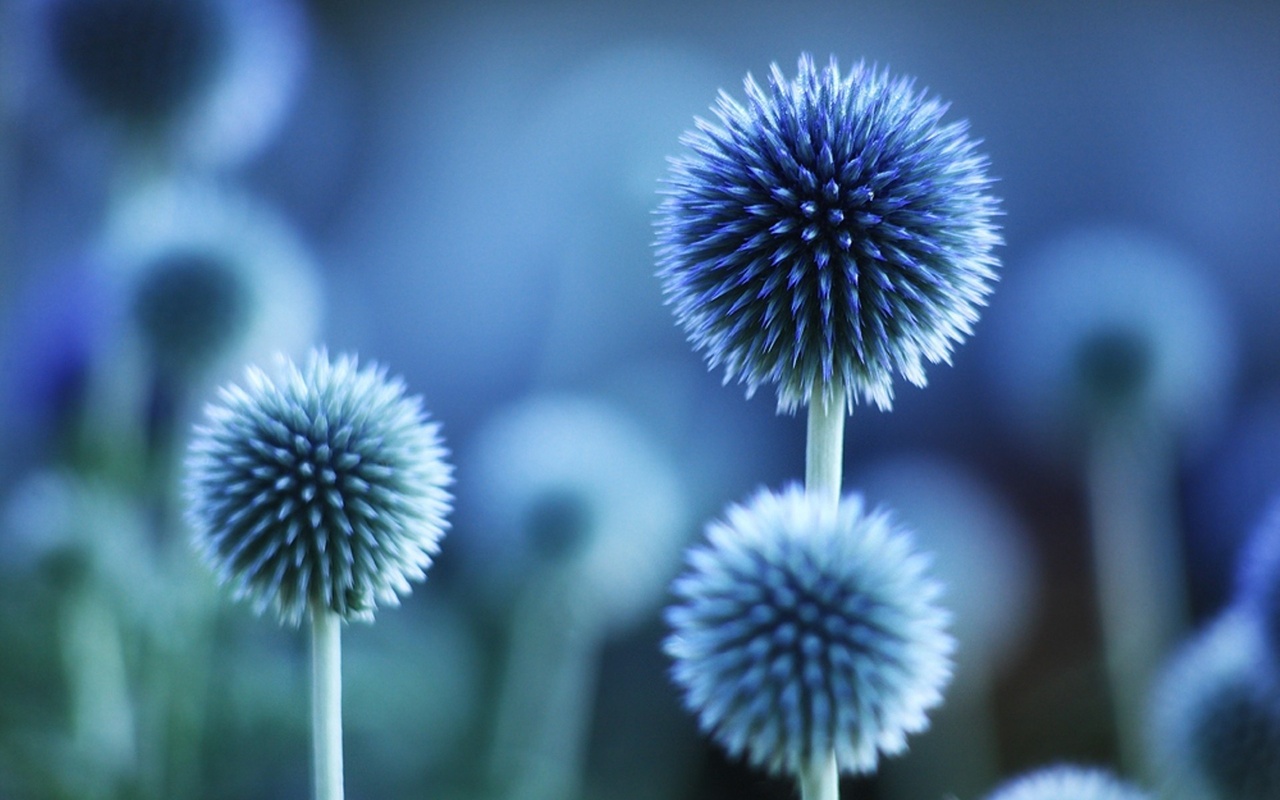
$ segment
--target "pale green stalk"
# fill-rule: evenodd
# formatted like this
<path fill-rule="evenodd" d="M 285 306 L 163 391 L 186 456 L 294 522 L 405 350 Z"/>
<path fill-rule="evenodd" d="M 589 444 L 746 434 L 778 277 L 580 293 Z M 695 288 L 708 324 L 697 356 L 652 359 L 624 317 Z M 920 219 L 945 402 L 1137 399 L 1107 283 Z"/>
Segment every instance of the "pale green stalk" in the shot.
<path fill-rule="evenodd" d="M 805 480 L 806 492 L 812 496 L 820 497 L 833 513 L 838 507 L 841 492 L 845 409 L 845 395 L 842 387 L 836 386 L 829 397 L 824 399 L 816 393 L 809 405 L 806 447 L 806 465 Z M 802 800 L 839 800 L 839 777 L 834 750 L 822 759 L 803 768 L 798 776 Z"/>
<path fill-rule="evenodd" d="M 311 615 L 312 627 L 312 719 L 314 800 L 343 800 L 343 785 L 342 725 L 341 710 L 340 618 L 329 609 L 314 609 Z"/>
<path fill-rule="evenodd" d="M 1121 766 L 1132 774 L 1140 774 L 1148 762 L 1144 753 L 1147 691 L 1163 660 L 1188 629 L 1188 602 L 1179 532 L 1171 510 L 1176 506 L 1170 490 L 1173 479 L 1168 444 L 1161 436 L 1128 421 L 1099 424 L 1092 437 L 1086 472 L 1092 546 L 1106 664 L 1118 734 Z"/>

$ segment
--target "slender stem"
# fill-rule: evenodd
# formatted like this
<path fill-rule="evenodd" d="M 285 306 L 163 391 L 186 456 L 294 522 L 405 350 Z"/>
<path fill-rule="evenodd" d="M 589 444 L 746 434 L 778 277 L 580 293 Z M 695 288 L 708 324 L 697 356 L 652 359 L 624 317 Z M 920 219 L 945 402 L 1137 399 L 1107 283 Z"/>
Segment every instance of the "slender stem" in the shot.
<path fill-rule="evenodd" d="M 343 800 L 343 771 L 341 706 L 340 619 L 336 614 L 326 609 L 317 609 L 311 614 L 312 626 L 312 728 L 314 767 L 314 800 Z"/>
<path fill-rule="evenodd" d="M 833 512 L 838 509 L 841 491 L 845 410 L 845 395 L 842 387 L 835 386 L 827 399 L 816 393 L 810 403 L 807 428 L 805 484 L 807 493 L 822 500 Z M 801 769 L 799 780 L 802 800 L 838 800 L 839 794 L 838 770 L 834 749 L 821 759 Z"/>
<path fill-rule="evenodd" d="M 1161 661 L 1187 629 L 1189 613 L 1183 574 L 1184 560 L 1171 507 L 1168 455 L 1157 436 L 1136 426 L 1101 426 L 1094 433 L 1086 472 L 1094 568 L 1098 591 L 1105 659 L 1115 712 L 1121 764 L 1128 772 L 1139 775 L 1147 761 L 1144 754 L 1147 688 Z"/>
<path fill-rule="evenodd" d="M 574 583 L 579 580 L 572 570 L 545 566 L 542 574 L 533 577 L 513 609 L 507 665 L 495 717 L 494 736 L 489 769 L 493 792 L 506 800 L 547 800 L 580 796 L 603 633 L 591 615 L 572 601 Z"/>
<path fill-rule="evenodd" d="M 822 760 L 814 762 L 802 769 L 799 777 L 801 796 L 801 800 L 838 800 L 839 794 L 838 770 L 834 750 Z"/>
<path fill-rule="evenodd" d="M 841 489 L 845 411 L 845 396 L 842 388 L 835 386 L 831 396 L 825 399 L 816 393 L 809 405 L 806 451 L 806 464 L 805 483 L 807 492 L 824 497 L 832 508 L 837 507 Z"/>

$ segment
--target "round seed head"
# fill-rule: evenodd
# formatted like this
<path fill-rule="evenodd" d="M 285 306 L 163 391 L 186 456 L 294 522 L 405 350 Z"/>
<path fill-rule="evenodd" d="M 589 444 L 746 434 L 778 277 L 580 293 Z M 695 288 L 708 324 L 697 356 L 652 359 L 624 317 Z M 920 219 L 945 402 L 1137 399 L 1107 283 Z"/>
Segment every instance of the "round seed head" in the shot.
<path fill-rule="evenodd" d="M 301 368 L 288 361 L 275 379 L 251 366 L 242 385 L 225 386 L 197 429 L 188 457 L 187 494 L 197 547 L 223 583 L 230 584 L 237 598 L 248 598 L 259 612 L 269 608 L 284 622 L 297 625 L 306 613 L 329 609 L 346 619 L 371 618 L 376 603 L 394 604 L 410 591 L 409 580 L 423 580 L 448 523 L 451 474 L 436 424 L 427 420 L 418 398 L 406 396 L 404 384 L 373 365 L 360 368 L 354 358 L 331 360 L 321 351 L 313 352 Z"/>
<path fill-rule="evenodd" d="M 963 121 L 942 123 L 947 105 L 914 88 L 913 82 L 860 63 L 843 76 L 834 61 L 820 71 L 808 55 L 800 58 L 798 77 L 788 82 L 775 64 L 766 90 L 747 76 L 745 106 L 722 92 L 714 109 L 717 121 L 700 120 L 683 140 L 692 152 L 674 160 L 657 226 L 659 275 L 680 323 L 713 367 L 725 366 L 725 379 L 746 383 L 749 395 L 762 383 L 778 384 L 779 408 L 789 411 L 809 402 L 815 392 L 830 399 L 835 383 L 847 388 L 851 403 L 860 398 L 890 408 L 895 373 L 920 387 L 926 383 L 923 364 L 949 361 L 952 347 L 969 335 L 995 279 L 998 203 L 988 192 L 992 182 Z"/>
<path fill-rule="evenodd" d="M 1276 669 L 1261 640 L 1258 620 L 1244 609 L 1234 609 L 1188 642 L 1172 659 L 1157 684 L 1153 699 L 1152 730 L 1155 774 L 1165 776 L 1169 797 L 1179 800 L 1267 800 L 1280 796 L 1280 689 L 1276 683 Z"/>
<path fill-rule="evenodd" d="M 674 661 L 673 676 L 703 728 L 731 753 L 772 772 L 795 773 L 834 752 L 842 772 L 874 772 L 880 754 L 893 755 L 906 749 L 906 735 L 928 727 L 927 710 L 939 704 L 951 673 L 952 638 L 947 632 L 948 614 L 935 603 L 942 587 L 927 575 L 928 557 L 915 552 L 912 538 L 883 511 L 868 511 L 859 495 L 845 495 L 836 512 L 793 486 L 778 495 L 763 489 L 745 505 L 729 507 L 725 520 L 709 524 L 706 543 L 688 553 L 688 570 L 672 587 L 680 602 L 667 610 L 671 633 L 663 646 Z"/>
<path fill-rule="evenodd" d="M 1060 765 L 1035 771 L 1008 781 L 989 796 L 986 800 L 1149 800 L 1150 795 L 1100 769 L 1066 765 Z"/>

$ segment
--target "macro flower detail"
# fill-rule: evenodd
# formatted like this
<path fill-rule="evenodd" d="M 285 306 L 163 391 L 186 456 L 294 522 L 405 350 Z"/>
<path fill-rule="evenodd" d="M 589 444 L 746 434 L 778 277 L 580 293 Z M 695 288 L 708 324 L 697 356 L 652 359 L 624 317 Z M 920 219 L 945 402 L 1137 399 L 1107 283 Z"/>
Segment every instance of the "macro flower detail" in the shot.
<path fill-rule="evenodd" d="M 834 61 L 820 71 L 808 55 L 800 57 L 798 78 L 788 82 L 775 64 L 766 91 L 748 75 L 745 106 L 722 92 L 714 111 L 719 123 L 700 119 L 683 140 L 692 152 L 674 160 L 657 225 L 659 274 L 668 300 L 695 347 L 703 351 L 712 367 L 724 366 L 726 379 L 745 383 L 749 394 L 764 383 L 777 383 L 779 408 L 790 411 L 819 395 L 831 400 L 836 385 L 844 387 L 850 403 L 862 398 L 884 409 L 891 408 L 895 373 L 920 387 L 926 382 L 923 364 L 949 361 L 952 347 L 970 333 L 995 279 L 998 202 L 989 192 L 992 182 L 965 121 L 941 122 L 947 106 L 903 79 L 860 63 L 843 76 Z"/>
<path fill-rule="evenodd" d="M 672 587 L 680 602 L 666 611 L 671 631 L 663 646 L 674 660 L 673 677 L 702 727 L 728 751 L 772 772 L 798 774 L 833 753 L 841 772 L 870 772 L 876 768 L 880 754 L 893 755 L 906 749 L 906 735 L 928 727 L 927 710 L 939 704 L 951 673 L 952 638 L 947 631 L 949 614 L 935 603 L 943 588 L 927 574 L 929 558 L 915 551 L 912 537 L 881 510 L 868 510 L 858 494 L 845 495 L 835 510 L 793 486 L 777 494 L 763 489 L 745 505 L 729 507 L 725 519 L 708 525 L 707 543 L 688 552 L 688 570 Z"/>
<path fill-rule="evenodd" d="M 1038 770 L 1010 780 L 997 789 L 987 800 L 1148 800 L 1150 795 L 1101 769 L 1067 765 L 1059 765 Z"/>
<path fill-rule="evenodd" d="M 248 368 L 243 386 L 231 384 L 220 391 L 218 403 L 210 405 L 189 451 L 187 485 L 190 519 L 196 531 L 198 549 L 223 582 L 232 585 L 237 598 L 248 598 L 260 613 L 270 607 L 283 622 L 298 625 L 306 613 L 328 608 L 345 619 L 370 619 L 377 602 L 393 605 L 410 591 L 409 581 L 423 579 L 447 527 L 452 474 L 436 423 L 427 420 L 419 398 L 407 396 L 403 383 L 372 364 L 361 368 L 352 356 L 331 361 L 325 351 L 314 351 L 301 367 L 289 361 L 275 379 L 256 367 Z"/>

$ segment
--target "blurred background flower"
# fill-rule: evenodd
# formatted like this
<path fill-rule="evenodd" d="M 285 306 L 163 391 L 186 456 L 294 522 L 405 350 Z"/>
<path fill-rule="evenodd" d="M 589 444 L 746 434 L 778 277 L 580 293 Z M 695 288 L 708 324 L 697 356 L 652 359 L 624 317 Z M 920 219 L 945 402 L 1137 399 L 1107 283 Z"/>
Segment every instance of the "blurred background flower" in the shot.
<path fill-rule="evenodd" d="M 416 767 L 356 758 L 379 740 L 352 727 L 348 783 L 366 797 L 482 796 L 493 707 L 507 640 L 458 544 L 484 537 L 467 505 L 464 450 L 502 410 L 546 392 L 606 399 L 673 462 L 692 527 L 762 485 L 779 486 L 803 474 L 802 421 L 775 416 L 772 396 L 745 401 L 691 351 L 663 303 L 652 246 L 658 185 L 695 115 L 706 115 L 719 89 L 739 94 L 743 73 L 765 76 L 772 61 L 789 70 L 801 52 L 881 65 L 951 102 L 989 157 L 1002 209 L 1001 281 L 952 368 L 930 371 L 928 391 L 901 385 L 891 414 L 855 413 L 847 427 L 847 489 L 885 460 L 922 451 L 966 470 L 1008 510 L 1033 564 L 1034 614 L 1015 620 L 988 684 L 999 772 L 1008 776 L 1059 761 L 1117 766 L 1117 742 L 1101 658 L 1084 477 L 1011 421 L 1010 387 L 1033 384 L 1033 371 L 995 383 L 987 367 L 1008 346 L 997 324 L 1052 243 L 1088 225 L 1136 232 L 1177 252 L 1219 297 L 1233 340 L 1220 362 L 1235 369 L 1203 412 L 1171 409 L 1199 433 L 1195 447 L 1174 446 L 1168 457 L 1168 508 L 1187 544 L 1192 625 L 1203 624 L 1231 599 L 1235 555 L 1280 484 L 1280 317 L 1272 308 L 1279 293 L 1280 123 L 1280 10 L 1264 0 L 1027 4 L 804 0 L 796 2 L 408 2 L 205 0 L 272 16 L 246 51 L 270 63 L 216 124 L 191 117 L 159 149 L 186 152 L 187 171 L 256 201 L 250 219 L 280 219 L 314 266 L 313 292 L 273 291 L 266 310 L 283 322 L 318 296 L 325 311 L 298 347 L 322 337 L 336 351 L 375 353 L 424 394 L 459 454 L 459 514 L 426 587 L 408 599 L 388 637 L 429 636 L 433 603 L 447 604 L 473 641 L 448 647 L 480 686 L 475 723 Z M 54 0 L 0 2 L 0 93 L 0 482 L 7 497 L 40 469 L 69 470 L 135 502 L 153 475 L 67 445 L 69 426 L 104 428 L 85 391 L 135 368 L 111 357 L 129 316 L 99 247 L 127 204 L 117 184 L 121 141 L 59 81 L 30 24 Z M 700 739 L 667 675 L 656 603 L 603 641 L 584 750 L 583 795 L 606 800 L 792 798 L 791 782 L 765 779 Z M 247 609 L 227 608 L 206 620 L 213 703 L 175 717 L 206 732 L 190 758 L 200 779 L 168 796 L 305 797 L 307 785 L 305 647 L 259 631 Z M 13 563 L 20 549 L 7 529 L 0 548 L 0 797 L 54 797 L 23 765 L 69 727 L 54 609 L 62 595 L 49 576 Z M 869 800 L 903 796 L 885 775 L 851 782 Z M 186 545 L 187 531 L 165 522 L 144 539 Z M 959 641 L 957 691 L 977 646 Z M 132 422 L 104 438 L 123 453 Z M 183 431 L 199 409 L 174 410 Z M 144 522 L 165 516 L 144 502 Z"/>

